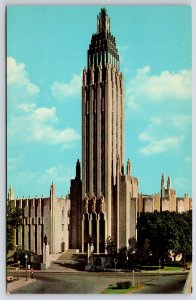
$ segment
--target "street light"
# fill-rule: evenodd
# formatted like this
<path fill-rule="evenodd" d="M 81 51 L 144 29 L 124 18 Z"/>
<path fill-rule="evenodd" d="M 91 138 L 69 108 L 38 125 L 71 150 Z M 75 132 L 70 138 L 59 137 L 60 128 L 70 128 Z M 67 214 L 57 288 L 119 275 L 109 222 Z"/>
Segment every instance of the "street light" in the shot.
<path fill-rule="evenodd" d="M 17 273 L 17 277 L 19 280 L 19 273 L 20 265 L 20 261 L 18 259 L 18 245 L 15 245 L 16 251 L 16 256 L 17 266 L 16 270 L 18 271 Z"/>
<path fill-rule="evenodd" d="M 115 270 L 116 272 L 117 261 L 116 257 L 115 259 L 114 257 Z"/>
<path fill-rule="evenodd" d="M 27 275 L 27 261 L 28 257 L 26 253 L 25 257 L 26 261 L 26 282 L 28 280 Z"/>
<path fill-rule="evenodd" d="M 16 253 L 16 259 L 18 265 L 18 253 L 17 249 L 18 245 L 15 245 Z"/>
<path fill-rule="evenodd" d="M 132 286 L 135 286 L 134 281 L 134 269 L 132 272 Z"/>

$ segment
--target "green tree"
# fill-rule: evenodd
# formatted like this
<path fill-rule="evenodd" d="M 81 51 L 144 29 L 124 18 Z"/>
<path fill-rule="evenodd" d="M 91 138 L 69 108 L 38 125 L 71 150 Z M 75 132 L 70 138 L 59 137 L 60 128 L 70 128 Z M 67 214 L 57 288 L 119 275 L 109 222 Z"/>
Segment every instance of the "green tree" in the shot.
<path fill-rule="evenodd" d="M 15 229 L 22 224 L 22 209 L 21 209 L 17 207 L 12 207 L 9 202 L 9 204 L 7 206 L 7 225 L 6 229 L 7 237 L 7 253 L 9 250 L 13 250 L 13 249 L 15 245 L 13 245 L 14 229 Z"/>
<path fill-rule="evenodd" d="M 116 254 L 115 246 L 114 242 L 110 236 L 108 236 L 105 243 L 105 248 L 107 252 L 107 254 L 113 257 L 117 255 Z"/>
<path fill-rule="evenodd" d="M 27 263 L 31 265 L 33 264 L 34 260 L 35 254 L 34 252 L 29 250 L 25 250 L 22 248 L 18 247 L 17 250 L 18 251 L 14 253 L 14 260 L 17 264 L 19 260 L 20 262 L 20 267 L 25 267 L 26 265 L 26 260 L 25 256 L 27 255 L 28 259 L 27 257 Z"/>
<path fill-rule="evenodd" d="M 184 266 L 185 264 L 187 255 L 190 256 L 192 255 L 192 211 L 188 211 L 180 214 L 178 214 L 178 216 L 176 220 L 176 226 L 178 227 L 178 231 L 179 247 L 175 249 L 175 254 L 177 255 L 181 253 L 182 253 Z"/>
<path fill-rule="evenodd" d="M 181 253 L 185 256 L 191 253 L 192 245 L 192 216 L 191 212 L 183 213 L 182 214 L 175 212 L 163 211 L 165 212 L 161 212 L 147 213 L 143 214 L 139 217 L 137 222 L 138 236 L 138 251 L 143 251 L 149 255 L 151 254 L 156 261 L 161 260 L 161 268 L 164 268 L 164 261 L 171 251 L 177 254 Z"/>

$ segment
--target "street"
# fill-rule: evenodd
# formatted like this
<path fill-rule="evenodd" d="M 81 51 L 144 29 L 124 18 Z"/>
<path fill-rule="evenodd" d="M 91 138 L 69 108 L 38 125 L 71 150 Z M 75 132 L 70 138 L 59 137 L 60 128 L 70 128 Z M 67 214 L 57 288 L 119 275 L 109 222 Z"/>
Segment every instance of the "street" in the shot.
<path fill-rule="evenodd" d="M 30 293 L 39 294 L 100 294 L 109 284 L 114 284 L 118 281 L 132 281 L 132 273 L 93 273 L 79 272 L 74 274 L 70 273 L 63 273 L 59 274 L 55 273 L 35 273 L 36 282 L 20 288 L 12 292 L 12 294 L 32 294 Z M 185 281 L 187 277 L 187 274 L 174 274 L 168 275 L 150 274 L 146 274 L 136 273 L 134 279 L 136 284 L 137 282 L 144 285 L 141 289 L 135 291 L 135 293 L 145 294 L 154 293 L 181 293 L 184 286 Z"/>

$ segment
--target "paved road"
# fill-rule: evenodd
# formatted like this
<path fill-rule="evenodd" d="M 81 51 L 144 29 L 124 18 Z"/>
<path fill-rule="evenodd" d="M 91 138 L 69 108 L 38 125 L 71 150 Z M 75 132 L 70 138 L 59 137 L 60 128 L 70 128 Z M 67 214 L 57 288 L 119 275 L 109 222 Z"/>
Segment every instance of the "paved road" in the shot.
<path fill-rule="evenodd" d="M 118 281 L 124 280 L 128 280 L 132 281 L 132 274 L 122 273 L 82 273 L 84 272 L 72 274 L 70 273 L 59 274 L 51 273 L 42 274 L 44 273 L 37 273 L 35 274 L 37 281 L 27 286 L 17 289 L 11 293 L 18 294 L 31 294 L 29 293 L 40 294 L 42 293 L 47 294 L 99 294 L 110 284 L 114 284 Z M 161 275 L 157 274 L 153 275 L 143 274 L 135 274 L 135 282 L 139 282 L 144 285 L 142 289 L 136 293 L 180 293 L 183 289 L 187 274 L 169 275 Z"/>
<path fill-rule="evenodd" d="M 163 276 L 158 276 L 152 280 L 150 280 L 147 282 L 145 282 L 145 284 L 142 289 L 134 293 L 137 294 L 153 294 L 151 293 L 158 294 L 156 293 L 160 294 L 162 293 L 164 294 L 169 293 L 169 294 L 173 293 L 178 294 L 182 292 L 187 276 L 181 275 L 174 275 L 172 276 L 167 276 L 161 277 Z"/>

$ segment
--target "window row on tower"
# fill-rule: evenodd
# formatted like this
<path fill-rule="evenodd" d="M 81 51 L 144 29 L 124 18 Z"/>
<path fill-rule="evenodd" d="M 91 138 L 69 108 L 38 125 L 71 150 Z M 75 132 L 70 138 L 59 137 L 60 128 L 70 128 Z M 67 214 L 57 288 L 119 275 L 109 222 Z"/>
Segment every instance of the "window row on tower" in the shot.
<path fill-rule="evenodd" d="M 116 58 L 114 54 L 113 56 L 112 53 L 108 51 L 103 51 L 105 52 L 100 52 L 90 53 L 89 51 L 88 56 L 88 68 L 91 68 L 92 66 L 97 67 L 98 65 L 102 65 L 104 68 L 108 64 L 112 65 L 116 70 L 119 70 L 119 61 L 117 56 Z"/>

